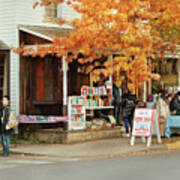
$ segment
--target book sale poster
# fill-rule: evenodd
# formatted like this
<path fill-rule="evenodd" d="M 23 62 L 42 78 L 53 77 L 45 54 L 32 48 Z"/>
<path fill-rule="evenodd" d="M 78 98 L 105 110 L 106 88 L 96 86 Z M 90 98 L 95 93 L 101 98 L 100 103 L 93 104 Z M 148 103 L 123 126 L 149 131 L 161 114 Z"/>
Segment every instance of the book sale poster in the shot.
<path fill-rule="evenodd" d="M 152 135 L 153 116 L 153 111 L 145 109 L 136 109 L 133 123 L 133 130 L 132 135 L 135 136 L 148 137 Z"/>

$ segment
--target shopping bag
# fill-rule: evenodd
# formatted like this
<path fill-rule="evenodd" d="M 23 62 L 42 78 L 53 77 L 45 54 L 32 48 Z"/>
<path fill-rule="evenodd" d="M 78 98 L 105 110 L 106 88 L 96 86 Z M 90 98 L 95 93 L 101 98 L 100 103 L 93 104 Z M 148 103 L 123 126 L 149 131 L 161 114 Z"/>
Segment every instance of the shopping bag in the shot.
<path fill-rule="evenodd" d="M 17 125 L 18 127 L 18 119 L 17 121 L 16 117 L 13 112 L 10 112 L 10 114 L 8 122 L 5 128 L 7 129 L 5 130 L 9 130 L 15 128 Z"/>

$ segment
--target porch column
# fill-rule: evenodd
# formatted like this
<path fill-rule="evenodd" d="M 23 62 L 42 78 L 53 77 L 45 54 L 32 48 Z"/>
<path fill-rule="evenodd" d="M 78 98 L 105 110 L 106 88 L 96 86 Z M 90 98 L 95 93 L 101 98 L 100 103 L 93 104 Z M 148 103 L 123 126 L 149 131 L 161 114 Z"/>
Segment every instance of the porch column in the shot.
<path fill-rule="evenodd" d="M 144 86 L 143 95 L 143 101 L 146 102 L 147 96 L 146 98 L 146 93 L 147 89 L 146 82 L 144 82 Z"/>
<path fill-rule="evenodd" d="M 152 94 L 152 79 L 150 77 L 149 82 L 149 89 L 148 94 Z"/>
<path fill-rule="evenodd" d="M 178 84 L 180 87 L 180 59 L 178 59 L 177 62 L 177 66 L 178 78 Z"/>
<path fill-rule="evenodd" d="M 152 95 L 152 80 L 153 79 L 149 78 L 148 83 L 148 95 Z M 152 60 L 150 58 L 149 62 L 150 66 L 152 64 Z M 151 70 L 150 72 L 152 72 Z"/>
<path fill-rule="evenodd" d="M 109 75 L 109 80 L 112 86 L 113 89 L 113 75 L 111 75 L 110 77 Z M 112 61 L 111 62 L 113 61 L 113 57 L 112 54 L 108 56 L 108 61 Z"/>
<path fill-rule="evenodd" d="M 63 56 L 62 59 L 62 63 L 63 77 L 63 115 L 67 115 L 67 104 L 68 90 L 68 84 L 67 77 L 68 79 L 67 75 L 68 77 L 67 73 L 68 69 L 67 63 L 65 59 L 65 56 Z"/>

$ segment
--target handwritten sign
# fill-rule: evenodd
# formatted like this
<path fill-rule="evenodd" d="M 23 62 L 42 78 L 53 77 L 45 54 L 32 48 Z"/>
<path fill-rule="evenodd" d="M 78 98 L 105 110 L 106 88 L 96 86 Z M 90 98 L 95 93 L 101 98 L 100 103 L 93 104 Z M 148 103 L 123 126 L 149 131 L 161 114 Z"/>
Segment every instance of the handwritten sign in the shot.
<path fill-rule="evenodd" d="M 147 146 L 151 146 L 152 134 L 156 134 L 157 135 L 157 139 L 158 143 L 161 143 L 161 140 L 159 128 L 159 124 L 157 111 L 154 109 L 143 108 L 145 109 L 138 108 L 135 111 L 133 123 L 133 129 L 132 133 L 131 142 L 130 142 L 132 146 L 134 145 L 135 141 L 135 137 L 142 137 L 142 141 L 145 142 L 145 137 L 148 137 Z"/>
<path fill-rule="evenodd" d="M 135 112 L 133 124 L 133 129 L 132 136 L 140 136 L 147 137 L 151 136 L 152 132 L 153 116 L 153 110 L 151 109 L 136 109 Z"/>

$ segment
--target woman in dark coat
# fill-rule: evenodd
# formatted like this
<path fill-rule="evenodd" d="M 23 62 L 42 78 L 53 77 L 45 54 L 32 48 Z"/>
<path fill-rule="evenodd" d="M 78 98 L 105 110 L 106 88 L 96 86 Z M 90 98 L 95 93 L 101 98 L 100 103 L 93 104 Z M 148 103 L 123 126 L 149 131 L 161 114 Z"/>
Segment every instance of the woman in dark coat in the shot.
<path fill-rule="evenodd" d="M 130 136 L 129 131 L 129 127 L 130 125 L 130 129 L 132 133 L 132 122 L 133 118 L 136 105 L 137 104 L 136 95 L 134 95 L 128 92 L 129 93 L 123 94 L 122 99 L 123 115 L 124 123 L 126 131 L 126 137 L 129 137 Z"/>
<path fill-rule="evenodd" d="M 6 126 L 8 122 L 10 114 L 9 99 L 9 97 L 8 96 L 4 96 L 2 100 L 3 107 L 1 111 L 0 129 L 0 133 L 1 141 L 3 148 L 3 156 L 9 156 L 10 152 L 9 147 L 9 138 L 10 130 L 6 130 Z"/>
<path fill-rule="evenodd" d="M 178 92 L 177 93 L 172 99 L 170 103 L 170 109 L 171 113 L 175 114 L 174 113 L 177 115 L 180 115 L 180 91 Z"/>

